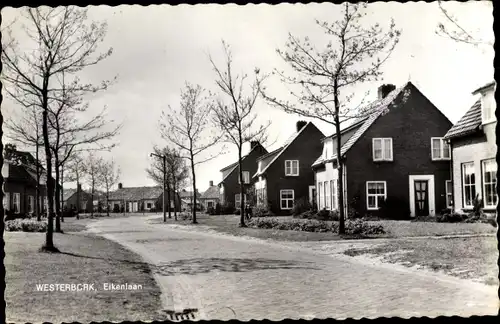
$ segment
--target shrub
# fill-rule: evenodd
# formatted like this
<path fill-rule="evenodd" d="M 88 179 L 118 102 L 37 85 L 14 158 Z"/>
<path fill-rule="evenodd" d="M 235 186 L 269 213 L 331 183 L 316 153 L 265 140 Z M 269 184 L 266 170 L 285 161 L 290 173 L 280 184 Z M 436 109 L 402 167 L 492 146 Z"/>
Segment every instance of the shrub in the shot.
<path fill-rule="evenodd" d="M 235 215 L 240 215 L 241 214 L 241 210 L 239 209 L 235 209 L 234 212 Z"/>
<path fill-rule="evenodd" d="M 216 213 L 215 208 L 213 207 L 208 207 L 206 211 L 207 214 L 210 215 L 215 215 Z"/>
<path fill-rule="evenodd" d="M 436 217 L 436 221 L 438 222 L 445 223 L 453 223 L 462 222 L 466 220 L 468 218 L 466 214 L 462 214 L 454 212 L 450 213 L 446 213 L 441 215 L 437 215 Z"/>
<path fill-rule="evenodd" d="M 351 200 L 348 205 L 348 213 L 347 217 L 351 219 L 361 218 L 362 216 L 358 211 L 362 208 L 361 201 L 361 197 L 359 193 L 357 193 Z"/>
<path fill-rule="evenodd" d="M 321 220 L 329 220 L 330 218 L 330 211 L 326 210 L 327 209 L 322 209 L 314 216 L 313 217 L 314 219 Z"/>
<path fill-rule="evenodd" d="M 13 213 L 15 212 L 11 210 L 7 210 L 5 213 L 6 217 L 5 216 L 5 221 L 13 220 L 18 219 L 26 219 L 30 216 L 24 213 Z"/>
<path fill-rule="evenodd" d="M 476 194 L 476 196 L 473 201 L 473 215 L 478 217 L 481 216 L 482 212 L 482 199 L 479 198 L 479 194 Z"/>
<path fill-rule="evenodd" d="M 293 216 L 301 214 L 312 209 L 312 207 L 310 203 L 306 198 L 302 197 L 294 202 L 294 205 L 291 212 Z"/>
<path fill-rule="evenodd" d="M 298 215 L 294 215 L 293 218 L 302 219 L 314 219 L 316 212 L 314 210 L 310 210 L 302 213 Z"/>
<path fill-rule="evenodd" d="M 47 228 L 47 222 L 45 221 L 41 221 L 39 222 L 35 220 L 27 219 L 16 219 L 14 220 L 10 220 L 5 222 L 5 230 L 8 231 L 12 231 L 35 232 L 46 232 Z"/>
<path fill-rule="evenodd" d="M 233 204 L 229 203 L 224 203 L 221 207 L 221 214 L 226 215 L 233 214 L 235 212 L 235 208 Z"/>
<path fill-rule="evenodd" d="M 221 214 L 221 204 L 218 202 L 217 202 L 215 207 L 214 214 L 219 215 Z"/>
<path fill-rule="evenodd" d="M 259 205 L 252 208 L 252 216 L 255 217 L 261 217 L 274 216 L 274 214 L 270 210 L 268 206 L 264 205 Z"/>
<path fill-rule="evenodd" d="M 115 213 L 119 213 L 120 211 L 120 206 L 116 204 L 113 206 L 113 212 Z"/>
<path fill-rule="evenodd" d="M 385 234 L 384 227 L 380 224 L 370 224 L 360 219 L 350 220 L 346 221 L 345 228 L 346 234 L 355 235 L 370 235 Z"/>
<path fill-rule="evenodd" d="M 406 220 L 410 219 L 410 211 L 409 206 L 406 200 L 402 198 L 390 196 L 381 204 L 379 211 L 379 216 L 382 218 L 396 220 Z"/>

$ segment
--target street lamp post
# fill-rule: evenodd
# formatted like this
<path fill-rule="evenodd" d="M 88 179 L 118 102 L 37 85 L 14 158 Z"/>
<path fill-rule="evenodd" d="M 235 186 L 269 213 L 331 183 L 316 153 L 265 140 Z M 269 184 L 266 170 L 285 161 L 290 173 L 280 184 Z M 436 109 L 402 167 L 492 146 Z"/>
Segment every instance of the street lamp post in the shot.
<path fill-rule="evenodd" d="M 155 156 L 162 159 L 163 165 L 163 202 L 162 200 L 163 208 L 163 218 L 165 223 L 166 221 L 166 155 L 163 154 L 161 155 L 155 153 L 151 153 L 150 156 Z"/>

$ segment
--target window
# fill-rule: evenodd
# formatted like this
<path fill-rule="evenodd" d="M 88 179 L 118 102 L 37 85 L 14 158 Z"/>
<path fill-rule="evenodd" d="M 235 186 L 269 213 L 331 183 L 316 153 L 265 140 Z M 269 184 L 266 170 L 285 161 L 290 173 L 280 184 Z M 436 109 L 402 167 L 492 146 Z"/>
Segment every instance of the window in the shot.
<path fill-rule="evenodd" d="M 496 117 L 495 118 L 496 102 L 494 96 L 494 91 L 490 91 L 482 95 L 481 101 L 482 111 L 482 121 L 483 123 L 487 123 L 495 121 Z"/>
<path fill-rule="evenodd" d="M 151 209 L 152 207 L 152 203 L 148 202 L 146 205 L 147 210 L 148 209 Z"/>
<path fill-rule="evenodd" d="M 453 186 L 451 180 L 446 180 L 445 184 L 446 188 L 445 187 L 446 195 L 446 205 L 448 208 L 452 208 L 453 206 L 453 200 L 452 202 L 453 194 Z"/>
<path fill-rule="evenodd" d="M 213 208 L 214 206 L 214 202 L 212 201 L 208 201 L 207 204 L 207 208 Z"/>
<path fill-rule="evenodd" d="M 294 202 L 294 190 L 290 190 L 286 189 L 288 190 L 280 190 L 280 205 L 282 210 L 289 210 L 293 208 Z"/>
<path fill-rule="evenodd" d="M 483 191 L 483 196 L 484 207 L 496 207 L 498 199 L 497 194 L 496 186 L 497 182 L 497 162 L 493 159 L 482 161 Z"/>
<path fill-rule="evenodd" d="M 466 163 L 462 164 L 462 173 L 463 195 L 463 206 L 471 208 L 473 207 L 473 201 L 476 196 L 475 182 L 474 163 L 470 162 L 471 163 Z"/>
<path fill-rule="evenodd" d="M 322 198 L 323 188 L 323 184 L 322 182 L 318 182 L 318 206 L 320 210 L 323 209 Z"/>
<path fill-rule="evenodd" d="M 9 194 L 8 192 L 4 194 L 3 201 L 3 206 L 5 210 L 10 210 L 10 192 Z"/>
<path fill-rule="evenodd" d="M 386 198 L 387 194 L 386 185 L 386 181 L 367 181 L 367 210 L 378 210 L 383 202 Z"/>
<path fill-rule="evenodd" d="M 392 138 L 373 138 L 373 160 L 376 161 L 392 161 L 393 159 L 393 151 Z"/>
<path fill-rule="evenodd" d="M 237 209 L 241 207 L 241 194 L 236 194 L 235 197 L 235 208 L 237 208 Z M 244 198 L 244 202 L 242 203 L 246 204 L 247 200 L 247 196 L 245 193 Z"/>
<path fill-rule="evenodd" d="M 265 187 L 263 188 L 256 189 L 257 204 L 260 205 L 265 205 L 267 202 L 266 192 L 266 188 Z"/>
<path fill-rule="evenodd" d="M 285 175 L 288 176 L 298 176 L 299 174 L 299 161 L 297 160 L 286 160 L 285 163 Z"/>
<path fill-rule="evenodd" d="M 244 171 L 242 172 L 243 182 L 245 184 L 249 184 L 250 182 L 250 176 L 249 171 Z M 240 181 L 239 174 L 238 175 L 238 183 L 242 183 Z"/>
<path fill-rule="evenodd" d="M 331 180 L 330 183 L 332 195 L 332 209 L 334 210 L 338 209 L 337 202 L 338 198 L 337 197 L 337 181 L 335 180 Z"/>
<path fill-rule="evenodd" d="M 431 140 L 431 144 L 432 160 L 449 160 L 450 158 L 450 145 L 442 138 L 436 137 L 432 137 Z"/>
<path fill-rule="evenodd" d="M 331 189 L 327 180 L 324 184 L 325 192 L 325 203 L 326 209 L 330 210 L 331 206 Z"/>
<path fill-rule="evenodd" d="M 13 202 L 14 212 L 16 213 L 20 213 L 20 193 L 14 193 L 13 196 Z"/>
<path fill-rule="evenodd" d="M 32 195 L 28 196 L 28 211 L 29 213 L 33 213 L 34 211 L 34 196 L 30 196 Z"/>

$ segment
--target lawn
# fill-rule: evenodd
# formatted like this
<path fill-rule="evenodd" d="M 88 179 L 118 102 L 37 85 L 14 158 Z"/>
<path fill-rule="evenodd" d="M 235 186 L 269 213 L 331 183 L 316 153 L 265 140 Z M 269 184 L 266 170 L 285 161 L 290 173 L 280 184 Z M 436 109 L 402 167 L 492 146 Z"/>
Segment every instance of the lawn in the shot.
<path fill-rule="evenodd" d="M 125 249 L 118 244 L 99 237 L 76 234 L 54 234 L 54 243 L 62 253 L 44 253 L 37 251 L 44 241 L 45 233 L 5 232 L 5 248 L 6 288 L 5 293 L 7 322 L 71 322 L 75 321 L 83 323 L 92 321 L 159 320 L 166 319 L 158 312 L 161 306 L 160 299 L 160 291 L 150 272 L 148 265 L 143 262 L 139 256 Z M 37 284 L 94 284 L 96 291 L 55 291 L 49 292 L 37 291 Z M 109 291 L 102 287 L 106 283 L 142 285 L 143 290 Z"/>
<path fill-rule="evenodd" d="M 212 216 L 205 214 L 197 214 L 198 227 L 208 226 L 213 230 L 219 232 L 237 236 L 246 236 L 264 239 L 272 239 L 282 241 L 323 241 L 349 239 L 360 237 L 343 236 L 333 233 L 319 233 L 284 230 L 263 229 L 249 228 L 239 228 L 239 215 L 220 215 Z M 489 224 L 475 223 L 445 223 L 423 222 L 399 221 L 381 220 L 379 221 L 369 221 L 369 223 L 376 224 L 382 224 L 387 233 L 382 235 L 378 235 L 374 238 L 397 238 L 427 236 L 438 236 L 472 234 L 492 234 L 496 233 L 496 228 Z M 175 221 L 173 214 L 171 219 L 167 218 L 167 224 L 176 224 L 193 226 L 190 220 L 181 220 Z M 152 220 L 152 222 L 159 223 L 163 223 L 163 217 L 159 217 Z M 292 216 L 282 216 L 283 220 L 289 220 Z"/>
<path fill-rule="evenodd" d="M 348 249 L 344 251 L 344 254 L 351 256 L 365 255 L 370 256 L 381 257 L 383 262 L 395 263 L 402 264 L 409 267 L 418 266 L 436 271 L 440 271 L 464 279 L 473 279 L 489 285 L 498 285 L 498 268 L 497 264 L 498 256 L 497 241 L 495 237 L 466 237 L 468 238 L 422 239 L 394 240 L 389 243 L 378 245 L 373 247 Z"/>

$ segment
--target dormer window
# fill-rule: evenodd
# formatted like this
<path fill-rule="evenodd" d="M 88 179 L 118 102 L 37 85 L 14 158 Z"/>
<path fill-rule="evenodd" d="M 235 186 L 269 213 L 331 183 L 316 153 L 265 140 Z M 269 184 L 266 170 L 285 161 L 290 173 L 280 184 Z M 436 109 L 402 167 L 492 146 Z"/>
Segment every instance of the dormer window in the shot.
<path fill-rule="evenodd" d="M 496 109 L 496 104 L 494 96 L 494 91 L 488 91 L 482 94 L 481 102 L 482 118 L 482 123 L 484 124 L 496 121 L 495 111 Z"/>

